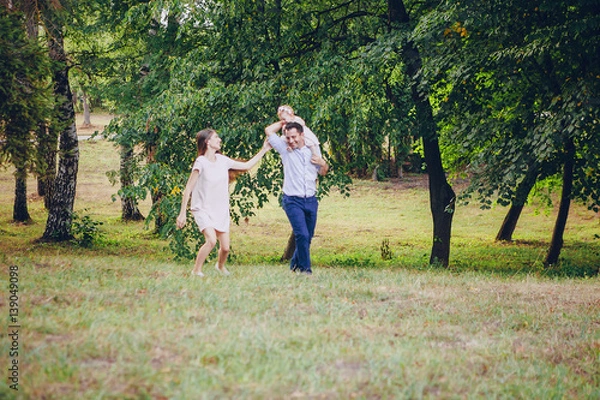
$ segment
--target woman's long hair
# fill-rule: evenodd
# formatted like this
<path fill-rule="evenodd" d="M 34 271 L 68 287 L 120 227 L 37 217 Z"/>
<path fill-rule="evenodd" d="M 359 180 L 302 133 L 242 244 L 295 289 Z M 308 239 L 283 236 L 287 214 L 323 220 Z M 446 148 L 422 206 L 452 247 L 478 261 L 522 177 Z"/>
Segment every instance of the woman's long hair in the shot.
<path fill-rule="evenodd" d="M 207 149 L 207 142 L 209 141 L 213 134 L 217 134 L 215 130 L 208 128 L 200 131 L 196 133 L 196 138 L 198 157 L 204 155 Z M 248 171 L 241 170 L 229 169 L 228 172 L 229 181 L 232 182 L 236 180 L 237 176 Z M 221 154 L 221 152 L 217 150 L 216 154 Z M 241 160 L 235 160 L 238 161 L 243 161 Z"/>
<path fill-rule="evenodd" d="M 196 133 L 196 139 L 198 156 L 200 156 L 204 155 L 207 149 L 207 143 L 211 136 L 216 133 L 216 131 L 212 129 L 204 129 Z"/>

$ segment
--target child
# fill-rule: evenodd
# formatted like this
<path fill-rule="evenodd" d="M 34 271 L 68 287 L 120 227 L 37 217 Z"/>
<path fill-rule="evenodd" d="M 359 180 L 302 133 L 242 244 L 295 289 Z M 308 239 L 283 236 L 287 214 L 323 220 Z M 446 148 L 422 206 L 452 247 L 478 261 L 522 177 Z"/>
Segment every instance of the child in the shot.
<path fill-rule="evenodd" d="M 288 105 L 281 105 L 278 109 L 277 114 L 281 121 L 288 122 L 296 122 L 302 125 L 304 134 L 305 144 L 311 151 L 313 156 L 321 157 L 318 151 L 319 142 L 316 136 L 308 126 L 307 128 L 305 121 L 300 117 L 294 114 L 292 107 Z"/>

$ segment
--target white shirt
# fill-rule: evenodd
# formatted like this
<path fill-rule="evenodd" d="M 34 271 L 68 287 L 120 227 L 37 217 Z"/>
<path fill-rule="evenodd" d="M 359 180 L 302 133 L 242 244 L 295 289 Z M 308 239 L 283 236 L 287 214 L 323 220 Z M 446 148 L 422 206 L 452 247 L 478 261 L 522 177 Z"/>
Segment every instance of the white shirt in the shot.
<path fill-rule="evenodd" d="M 280 153 L 282 161 L 284 174 L 283 189 L 283 193 L 288 196 L 307 197 L 311 197 L 316 195 L 317 187 L 316 188 L 318 172 L 321 167 L 311 162 L 312 154 L 311 149 L 306 146 L 296 149 L 288 150 L 288 143 L 280 136 L 273 134 L 268 137 L 269 142 L 274 149 Z M 317 145 L 317 153 L 321 155 L 320 149 Z"/>

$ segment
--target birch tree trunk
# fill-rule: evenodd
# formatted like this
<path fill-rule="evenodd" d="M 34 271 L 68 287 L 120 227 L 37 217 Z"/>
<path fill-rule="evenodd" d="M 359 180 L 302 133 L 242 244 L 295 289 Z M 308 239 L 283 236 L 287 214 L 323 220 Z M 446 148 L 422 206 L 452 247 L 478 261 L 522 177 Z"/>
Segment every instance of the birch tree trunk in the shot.
<path fill-rule="evenodd" d="M 48 241 L 63 241 L 72 239 L 71 226 L 76 190 L 79 155 L 78 141 L 75 120 L 75 114 L 71 91 L 68 78 L 68 70 L 62 32 L 55 21 L 49 25 L 50 32 L 49 49 L 50 56 L 59 66 L 54 75 L 54 92 L 58 102 L 58 126 L 60 130 L 59 145 L 59 157 L 58 168 L 49 204 L 49 212 L 45 230 L 41 240 Z"/>
<path fill-rule="evenodd" d="M 83 122 L 82 126 L 85 127 L 90 127 L 91 125 L 91 110 L 89 105 L 89 101 L 86 92 L 84 91 L 82 96 L 83 106 Z"/>
<path fill-rule="evenodd" d="M 122 145 L 120 153 L 120 184 L 122 190 L 126 189 L 134 184 L 132 175 L 133 149 L 130 145 Z M 137 221 L 144 220 L 144 217 L 139 210 L 137 202 L 135 198 L 126 194 L 121 194 L 122 221 Z"/>

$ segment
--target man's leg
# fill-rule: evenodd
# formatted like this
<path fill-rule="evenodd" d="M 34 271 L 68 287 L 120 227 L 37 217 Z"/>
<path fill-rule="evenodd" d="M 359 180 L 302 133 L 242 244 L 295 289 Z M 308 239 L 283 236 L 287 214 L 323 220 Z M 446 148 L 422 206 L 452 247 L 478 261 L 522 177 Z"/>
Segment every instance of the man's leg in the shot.
<path fill-rule="evenodd" d="M 301 272 L 311 272 L 309 249 L 310 239 L 304 207 L 304 199 L 286 196 L 284 194 L 283 201 L 283 207 L 294 232 L 296 247 L 292 260 L 296 260 L 295 264 Z"/>
<path fill-rule="evenodd" d="M 307 227 L 309 235 L 309 247 L 313 237 L 316 227 L 318 208 L 318 202 L 316 197 L 306 199 L 305 205 L 305 215 Z"/>
<path fill-rule="evenodd" d="M 294 252 L 291 258 L 290 263 L 290 270 L 295 271 L 297 268 L 298 270 L 297 259 L 297 253 L 295 249 Z"/>
<path fill-rule="evenodd" d="M 318 203 L 316 197 L 314 197 L 305 199 L 304 204 L 304 210 L 305 218 L 308 234 L 308 264 L 309 266 L 307 272 L 312 273 L 310 257 L 310 248 L 313 236 L 315 231 L 317 219 Z"/>

